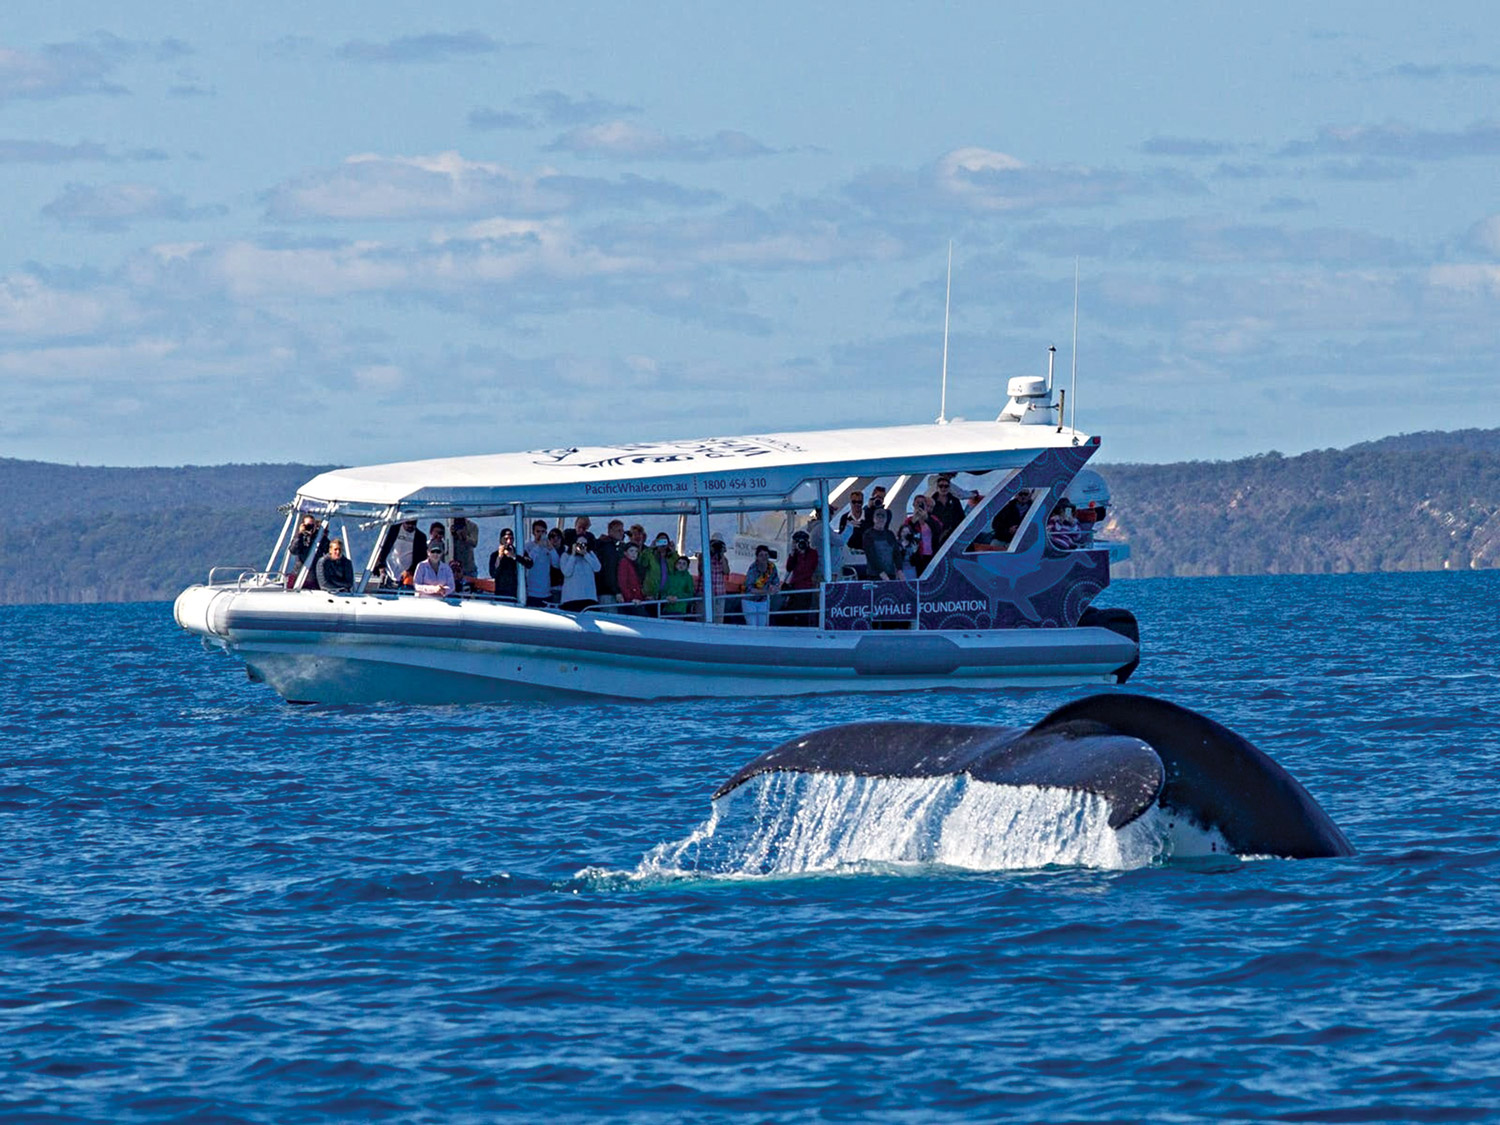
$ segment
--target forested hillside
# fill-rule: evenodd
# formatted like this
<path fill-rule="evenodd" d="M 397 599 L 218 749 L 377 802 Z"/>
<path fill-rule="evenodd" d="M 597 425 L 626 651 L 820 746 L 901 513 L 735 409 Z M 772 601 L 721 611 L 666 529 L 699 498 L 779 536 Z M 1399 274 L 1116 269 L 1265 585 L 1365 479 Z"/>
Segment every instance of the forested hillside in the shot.
<path fill-rule="evenodd" d="M 1500 566 L 1500 429 L 1408 435 L 1291 457 L 1273 453 L 1236 461 L 1141 465 L 1097 465 L 1113 489 L 1113 531 L 1131 543 L 1133 558 L 1115 571 L 1119 577 L 1411 570 Z M 263 565 L 282 518 L 275 508 L 323 467 L 287 464 L 137 469 L 89 468 L 0 459 L 0 493 L 11 512 L 10 533 L 0 539 L 0 603 L 170 599 L 217 564 Z"/>
<path fill-rule="evenodd" d="M 169 468 L 100 468 L 0 459 L 0 500 L 11 513 L 9 534 L 0 538 L 0 604 L 47 602 L 157 600 L 173 598 L 182 588 L 205 577 L 209 565 L 249 563 L 263 567 L 283 516 L 275 509 L 290 499 L 298 486 L 323 470 L 321 466 L 265 464 Z"/>
<path fill-rule="evenodd" d="M 1115 571 L 1119 577 L 1425 570 L 1500 566 L 1500 429 L 1409 435 L 1291 457 L 1273 453 L 1231 462 L 1099 466 L 1112 488 L 1119 535 L 1131 543 L 1132 559 Z"/>

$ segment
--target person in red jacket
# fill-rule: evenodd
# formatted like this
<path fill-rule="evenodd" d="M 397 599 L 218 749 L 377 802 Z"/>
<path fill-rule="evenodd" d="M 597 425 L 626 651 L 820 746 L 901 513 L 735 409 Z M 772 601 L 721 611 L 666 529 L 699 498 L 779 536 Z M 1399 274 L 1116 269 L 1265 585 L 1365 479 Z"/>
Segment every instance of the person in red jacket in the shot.
<path fill-rule="evenodd" d="M 645 596 L 637 566 L 640 549 L 636 542 L 627 543 L 617 564 L 617 580 L 619 589 L 618 600 L 625 607 L 622 612 L 637 616 L 642 610 L 641 603 Z"/>
<path fill-rule="evenodd" d="M 792 549 L 787 560 L 787 577 L 782 588 L 787 591 L 812 591 L 816 585 L 820 562 L 819 552 L 810 545 L 810 537 L 807 531 L 799 530 L 792 536 Z M 811 611 L 814 598 L 808 593 L 787 594 L 786 607 L 788 612 L 779 623 L 796 626 L 809 626 L 813 624 Z"/>

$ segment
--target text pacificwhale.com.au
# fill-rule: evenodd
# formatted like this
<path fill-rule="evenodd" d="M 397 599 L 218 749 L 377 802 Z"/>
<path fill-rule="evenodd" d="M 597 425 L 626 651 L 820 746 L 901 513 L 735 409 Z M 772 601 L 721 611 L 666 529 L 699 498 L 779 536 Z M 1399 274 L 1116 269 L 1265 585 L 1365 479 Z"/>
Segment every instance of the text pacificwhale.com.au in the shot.
<path fill-rule="evenodd" d="M 634 480 L 602 483 L 588 483 L 584 485 L 586 495 L 594 496 L 655 493 L 687 493 L 691 491 L 689 483 L 684 481 Z"/>

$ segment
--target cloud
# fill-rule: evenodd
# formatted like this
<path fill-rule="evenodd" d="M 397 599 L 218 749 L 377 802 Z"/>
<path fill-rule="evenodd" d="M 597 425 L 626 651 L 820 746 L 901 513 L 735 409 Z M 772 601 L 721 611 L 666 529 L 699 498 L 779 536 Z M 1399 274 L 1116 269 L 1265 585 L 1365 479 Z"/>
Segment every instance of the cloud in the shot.
<path fill-rule="evenodd" d="M 1491 78 L 1500 76 L 1500 66 L 1486 63 L 1451 64 L 1432 64 L 1404 63 L 1380 72 L 1381 76 L 1426 81 L 1449 78 Z"/>
<path fill-rule="evenodd" d="M 477 108 L 469 113 L 468 122 L 472 128 L 487 130 L 556 128 L 591 124 L 640 112 L 639 107 L 609 101 L 592 94 L 576 99 L 556 90 L 546 90 L 514 101 L 510 110 Z"/>
<path fill-rule="evenodd" d="M 478 218 L 494 214 L 545 215 L 585 208 L 641 206 L 655 204 L 695 207 L 715 201 L 718 194 L 631 175 L 614 181 L 562 175 L 549 170 L 526 176 L 496 163 L 471 161 L 452 151 L 428 156 L 392 157 L 364 154 L 350 157 L 336 168 L 312 172 L 272 189 L 266 196 L 267 216 L 280 221 L 335 220 L 351 221 Z"/>
<path fill-rule="evenodd" d="M 1463 129 L 1448 131 L 1423 129 L 1398 123 L 1369 126 L 1328 126 L 1320 129 L 1316 138 L 1294 141 L 1284 146 L 1276 155 L 1286 157 L 1321 156 L 1425 161 L 1500 155 L 1500 123 L 1480 120 Z"/>
<path fill-rule="evenodd" d="M 1280 174 L 1279 170 L 1275 173 L 1266 164 L 1224 161 L 1217 164 L 1212 175 L 1216 178 L 1247 181 L 1265 179 L 1274 174 Z"/>
<path fill-rule="evenodd" d="M 167 159 L 167 154 L 160 149 L 134 149 L 121 154 L 116 154 L 103 145 L 95 142 L 80 142 L 69 145 L 55 142 L 12 138 L 0 140 L 0 164 L 39 164 L 50 165 L 80 162 L 155 162 Z"/>
<path fill-rule="evenodd" d="M 833 267 L 858 262 L 895 261 L 929 249 L 932 240 L 850 214 L 847 208 L 825 210 L 809 204 L 787 203 L 771 210 L 741 204 L 716 214 L 654 222 L 618 222 L 602 225 L 591 234 L 599 246 L 612 255 L 630 258 L 690 263 L 704 266 L 767 270 Z"/>
<path fill-rule="evenodd" d="M 142 56 L 164 62 L 191 52 L 180 40 L 168 38 L 154 42 L 137 42 L 102 33 L 73 41 L 47 44 L 34 52 L 0 47 L 0 102 L 22 99 L 44 100 L 85 95 L 118 95 L 129 92 L 111 79 L 114 73 L 125 62 Z"/>
<path fill-rule="evenodd" d="M 140 311 L 119 284 L 92 273 L 70 276 L 34 267 L 0 277 L 0 338 L 33 345 L 52 341 L 84 338 L 134 325 L 140 321 Z"/>
<path fill-rule="evenodd" d="M 1159 136 L 1148 139 L 1139 148 L 1145 155 L 1183 157 L 1210 157 L 1227 155 L 1238 151 L 1238 146 L 1224 142 L 1192 138 Z"/>
<path fill-rule="evenodd" d="M 431 33 L 400 37 L 381 43 L 359 40 L 348 40 L 336 50 L 338 57 L 351 61 L 381 64 L 398 64 L 443 62 L 458 58 L 492 55 L 515 47 L 476 30 L 455 33 Z"/>
<path fill-rule="evenodd" d="M 69 146 L 53 142 L 16 139 L 0 139 L 0 164 L 32 163 L 37 164 L 56 164 L 85 161 L 108 161 L 113 159 L 104 145 L 92 142 L 80 142 Z"/>
<path fill-rule="evenodd" d="M 1263 213 L 1282 213 L 1286 214 L 1316 210 L 1318 205 L 1311 200 L 1302 197 L 1292 196 L 1277 196 L 1262 204 L 1259 210 Z"/>
<path fill-rule="evenodd" d="M 971 146 L 952 150 L 931 165 L 913 173 L 902 170 L 878 170 L 858 176 L 844 189 L 851 198 L 874 210 L 886 213 L 968 212 L 976 215 L 1031 212 L 1066 207 L 1088 207 L 1112 204 L 1128 196 L 1159 194 L 1201 194 L 1207 190 L 1196 177 L 1169 171 L 1138 174 L 1121 170 L 1069 165 L 1033 165 L 1000 151 Z"/>
<path fill-rule="evenodd" d="M 1474 225 L 1467 233 L 1465 241 L 1471 248 L 1500 259 L 1500 213 L 1487 217 Z"/>
<path fill-rule="evenodd" d="M 614 120 L 598 124 L 582 126 L 567 131 L 547 146 L 548 150 L 567 152 L 580 157 L 625 160 L 703 162 L 747 158 L 772 154 L 774 150 L 742 132 L 722 130 L 706 138 L 677 137 L 621 120 Z"/>
<path fill-rule="evenodd" d="M 1409 178 L 1412 174 L 1411 165 L 1397 161 L 1363 158 L 1354 160 L 1336 160 L 1324 162 L 1317 170 L 1319 176 L 1328 180 L 1354 182 L 1382 182 Z"/>
<path fill-rule="evenodd" d="M 74 183 L 68 184 L 57 197 L 42 208 L 43 215 L 65 225 L 85 227 L 100 232 L 121 231 L 138 221 L 159 220 L 184 221 L 225 214 L 223 206 L 190 207 L 183 197 L 143 183 L 118 182 L 96 186 Z"/>
<path fill-rule="evenodd" d="M 1396 241 L 1352 229 L 1299 227 L 1269 223 L 1248 223 L 1206 218 L 1172 218 L 1124 223 L 1108 227 L 1071 227 L 1058 224 L 1037 224 L 1017 234 L 1016 244 L 1029 248 L 1045 247 L 1043 252 L 1132 261 L 1219 263 L 1300 263 L 1330 267 L 1410 265 L 1422 259 L 1413 249 Z"/>

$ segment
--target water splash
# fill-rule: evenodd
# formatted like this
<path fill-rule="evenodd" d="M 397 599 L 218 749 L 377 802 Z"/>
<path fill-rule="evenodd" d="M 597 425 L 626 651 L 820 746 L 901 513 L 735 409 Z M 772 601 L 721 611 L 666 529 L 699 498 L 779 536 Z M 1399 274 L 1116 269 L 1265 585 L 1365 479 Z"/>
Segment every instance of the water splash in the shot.
<path fill-rule="evenodd" d="M 995 785 L 959 775 L 934 778 L 876 778 L 847 775 L 775 773 L 757 777 L 715 802 L 710 817 L 683 840 L 659 845 L 645 856 L 634 874 L 636 878 L 775 875 L 930 866 L 989 871 L 1066 866 L 1117 870 L 1141 867 L 1181 854 L 1212 854 L 1226 849 L 1199 831 L 1155 809 L 1118 832 L 1108 827 L 1108 804 L 1100 797 L 1069 790 Z"/>

